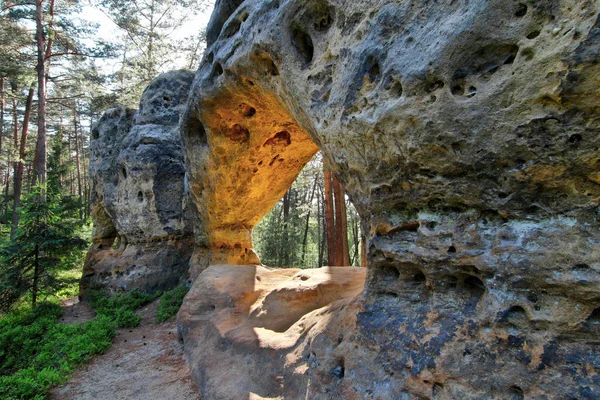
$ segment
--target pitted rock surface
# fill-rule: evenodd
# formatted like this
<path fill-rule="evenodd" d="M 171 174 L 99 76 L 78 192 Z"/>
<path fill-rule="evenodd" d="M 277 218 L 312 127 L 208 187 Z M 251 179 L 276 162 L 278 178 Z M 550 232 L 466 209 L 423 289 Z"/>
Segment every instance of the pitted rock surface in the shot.
<path fill-rule="evenodd" d="M 178 128 L 179 116 L 184 106 L 194 76 L 192 72 L 181 70 L 163 74 L 153 80 L 143 94 L 138 112 L 117 107 L 107 111 L 92 130 L 90 174 L 93 178 L 91 205 L 94 221 L 93 244 L 87 256 L 82 287 L 83 291 L 95 286 L 117 290 L 130 290 L 135 288 L 151 291 L 163 289 L 176 285 L 186 274 L 193 245 L 193 240 L 184 209 L 185 194 L 183 152 Z"/>
<path fill-rule="evenodd" d="M 270 397 L 300 398 L 393 399 L 568 398 L 600 398 L 599 302 L 600 298 L 600 95 L 600 2 L 591 0 L 490 0 L 454 1 L 246 0 L 231 12 L 232 2 L 221 1 L 213 15 L 212 42 L 198 71 L 182 126 L 190 193 L 201 218 L 194 225 L 197 242 L 197 271 L 212 263 L 254 264 L 250 230 L 277 200 L 307 160 L 319 147 L 356 206 L 369 237 L 367 278 L 363 295 L 349 307 L 332 314 L 331 325 L 320 330 L 327 343 L 303 372 L 282 365 L 282 380 L 302 374 L 304 385 L 271 385 Z M 209 383 L 213 378 L 208 359 L 189 342 L 185 349 L 206 398 L 232 398 Z M 230 365 L 243 364 L 252 357 L 231 338 L 223 338 L 221 350 L 211 350 L 210 355 L 227 352 Z M 336 319 L 352 319 L 338 353 Z M 246 377 L 229 376 L 244 385 Z"/>

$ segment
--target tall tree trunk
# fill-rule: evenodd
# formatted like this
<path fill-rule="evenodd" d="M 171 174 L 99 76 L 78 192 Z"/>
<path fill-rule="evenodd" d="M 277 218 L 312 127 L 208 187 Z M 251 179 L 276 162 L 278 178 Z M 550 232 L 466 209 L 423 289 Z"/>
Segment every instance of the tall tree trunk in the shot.
<path fill-rule="evenodd" d="M 150 23 L 148 47 L 147 51 L 148 57 L 148 82 L 152 80 L 156 74 L 155 70 L 154 57 L 154 36 L 156 27 L 154 23 L 155 9 L 155 0 L 151 0 L 150 17 Z"/>
<path fill-rule="evenodd" d="M 322 211 L 323 207 L 323 201 L 324 197 L 323 197 L 321 189 L 319 185 L 319 193 L 317 199 L 317 214 L 318 228 L 317 232 L 318 250 L 318 266 L 319 268 L 323 266 L 324 252 L 324 243 L 325 237 L 322 226 L 324 226 L 323 221 L 324 216 Z"/>
<path fill-rule="evenodd" d="M 328 266 L 336 266 L 338 258 L 336 252 L 337 246 L 336 248 L 334 205 L 332 187 L 332 173 L 326 162 L 324 162 L 324 194 L 325 216 L 325 235 L 327 243 Z"/>
<path fill-rule="evenodd" d="M 46 131 L 46 60 L 45 55 L 46 47 L 44 30 L 43 9 L 44 0 L 36 0 L 36 32 L 37 54 L 37 64 L 38 96 L 38 119 L 37 123 L 38 131 L 37 141 L 35 155 L 34 167 L 37 184 L 45 186 L 47 177 L 46 166 L 46 161 L 47 153 L 46 146 L 47 144 Z M 42 200 L 45 200 L 45 193 L 42 197 Z"/>
<path fill-rule="evenodd" d="M 283 258 L 283 267 L 290 267 L 290 260 L 289 237 L 289 229 L 290 221 L 289 223 L 290 209 L 290 189 L 285 194 L 283 198 L 283 244 L 282 248 Z"/>
<path fill-rule="evenodd" d="M 77 105 L 74 101 L 73 111 L 73 115 L 75 142 L 76 167 L 77 171 L 78 195 L 80 202 L 82 199 L 82 186 L 81 173 L 79 145 L 79 134 L 77 112 Z M 82 209 L 80 206 L 80 219 L 84 218 L 83 217 Z"/>
<path fill-rule="evenodd" d="M 301 266 L 304 267 L 305 258 L 306 252 L 310 218 L 312 202 L 316 191 L 316 187 L 319 179 L 319 173 L 315 177 L 310 197 L 308 201 L 309 208 L 307 213 L 304 232 L 303 237 L 302 247 Z"/>
<path fill-rule="evenodd" d="M 2 153 L 3 137 L 4 133 L 5 113 L 5 78 L 0 76 L 0 156 Z M 8 173 L 8 164 L 6 172 Z"/>
<path fill-rule="evenodd" d="M 47 30 L 48 34 L 46 40 L 45 46 L 44 59 L 47 63 L 45 66 L 45 84 L 47 87 L 49 71 L 50 67 L 53 41 L 55 33 L 54 32 L 54 24 L 53 26 L 54 18 L 55 0 L 49 0 L 49 9 L 48 13 L 49 17 L 48 21 Z"/>
<path fill-rule="evenodd" d="M 335 230 L 336 242 L 337 266 L 350 266 L 348 245 L 347 218 L 345 198 L 345 193 L 341 183 L 336 176 L 332 173 L 332 183 L 334 195 L 335 213 Z"/>
<path fill-rule="evenodd" d="M 13 133 L 14 147 L 14 151 L 17 152 L 19 147 L 18 144 L 18 112 L 16 96 L 17 91 L 15 83 L 12 84 L 13 98 L 12 104 L 13 118 Z M 7 201 L 5 210 L 6 220 L 8 223 L 9 201 L 8 203 L 9 189 L 9 181 L 7 178 L 6 187 L 6 195 Z M 16 161 L 13 165 L 13 178 L 15 177 L 17 169 L 17 165 Z M 14 185 L 13 187 L 13 200 L 14 198 Z M 18 154 L 16 154 L 16 155 L 18 159 Z M 9 156 L 9 162 L 10 158 Z M 10 166 L 10 161 L 9 165 Z"/>
<path fill-rule="evenodd" d="M 19 150 L 19 157 L 16 164 L 16 169 L 14 179 L 14 197 L 11 232 L 10 235 L 12 241 L 15 237 L 19 222 L 19 215 L 18 208 L 20 207 L 22 187 L 24 164 L 26 153 L 26 146 L 28 131 L 29 120 L 31 111 L 34 91 L 33 84 L 29 89 L 22 129 L 21 142 Z"/>
<path fill-rule="evenodd" d="M 19 147 L 18 142 L 18 106 L 16 97 L 17 95 L 17 90 L 15 86 L 13 86 L 13 99 L 12 103 L 13 109 L 13 136 L 15 152 Z"/>
<path fill-rule="evenodd" d="M 39 247 L 37 243 L 35 245 L 35 252 L 34 271 L 32 291 L 32 307 L 36 307 L 37 299 L 39 283 L 40 268 L 39 261 Z"/>
<path fill-rule="evenodd" d="M 367 266 L 367 261 L 366 242 L 366 237 L 363 235 L 362 234 L 361 241 L 361 267 L 366 268 Z"/>
<path fill-rule="evenodd" d="M 85 150 L 85 139 L 81 121 L 81 110 L 78 114 L 78 121 L 80 141 L 80 151 L 82 182 L 82 201 L 83 213 L 86 219 L 88 215 L 87 213 L 88 207 L 87 208 L 88 191 L 88 173 L 87 158 Z"/>

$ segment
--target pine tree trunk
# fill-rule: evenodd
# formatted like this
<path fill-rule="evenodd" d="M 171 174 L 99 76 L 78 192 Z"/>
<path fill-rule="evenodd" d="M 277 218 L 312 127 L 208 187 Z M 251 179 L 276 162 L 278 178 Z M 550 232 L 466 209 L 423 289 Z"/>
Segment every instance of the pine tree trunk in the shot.
<path fill-rule="evenodd" d="M 334 195 L 335 213 L 335 228 L 336 244 L 337 266 L 350 266 L 348 245 L 347 218 L 345 198 L 345 193 L 341 183 L 333 173 L 332 176 L 332 183 Z"/>
<path fill-rule="evenodd" d="M 35 252 L 34 271 L 32 291 L 32 307 L 36 307 L 37 300 L 39 281 L 40 268 L 39 263 L 39 247 L 37 243 L 35 245 Z"/>
<path fill-rule="evenodd" d="M 336 244 L 335 227 L 334 205 L 332 187 L 332 173 L 326 163 L 324 163 L 324 189 L 325 221 L 325 235 L 327 243 L 328 266 L 336 266 L 338 258 L 336 252 L 337 248 Z"/>
<path fill-rule="evenodd" d="M 4 132 L 5 114 L 5 78 L 0 76 L 0 157 L 3 149 L 3 136 Z M 7 166 L 6 172 L 8 175 L 8 164 Z"/>
<path fill-rule="evenodd" d="M 283 267 L 290 267 L 290 260 L 289 237 L 289 231 L 290 199 L 290 189 L 285 194 L 283 198 L 283 244 L 282 248 L 283 258 Z"/>
<path fill-rule="evenodd" d="M 45 55 L 46 47 L 43 22 L 43 4 L 45 0 L 36 0 L 36 32 L 37 54 L 37 62 L 38 98 L 38 119 L 37 123 L 38 131 L 37 141 L 34 162 L 34 167 L 36 179 L 36 183 L 45 186 L 47 174 L 46 169 L 46 159 L 47 155 L 46 144 L 46 74 L 46 62 Z"/>
<path fill-rule="evenodd" d="M 307 213 L 304 232 L 302 246 L 301 266 L 304 267 L 305 257 L 307 245 L 308 234 L 309 228 L 309 224 L 311 212 L 311 209 L 310 207 Z M 317 174 L 315 178 L 310 196 L 307 203 L 311 208 L 312 202 L 316 191 L 317 182 L 318 184 L 319 175 Z"/>
<path fill-rule="evenodd" d="M 19 157 L 16 164 L 16 169 L 14 179 L 14 197 L 11 232 L 10 235 L 12 241 L 15 237 L 19 222 L 19 214 L 18 210 L 20 206 L 21 200 L 24 165 L 26 153 L 26 146 L 28 131 L 29 120 L 31 111 L 34 91 L 33 84 L 29 90 L 26 106 L 22 129 L 21 142 L 19 150 Z"/>
<path fill-rule="evenodd" d="M 82 199 L 82 190 L 81 169 L 80 163 L 79 144 L 79 136 L 78 127 L 77 110 L 76 103 L 74 103 L 73 109 L 75 144 L 76 165 L 77 173 L 78 195 L 80 202 Z M 84 218 L 83 217 L 83 211 L 80 207 L 80 219 Z"/>
<path fill-rule="evenodd" d="M 13 86 L 12 91 L 13 89 L 13 99 L 12 103 L 13 109 L 13 136 L 15 151 L 19 148 L 18 141 L 18 110 L 16 97 L 17 95 L 17 91 L 16 87 Z"/>
<path fill-rule="evenodd" d="M 317 232 L 318 246 L 318 266 L 319 268 L 323 266 L 323 259 L 324 245 L 323 241 L 325 237 L 322 226 L 324 226 L 323 221 L 323 210 L 322 212 L 323 204 L 323 196 L 319 186 L 319 191 L 317 205 L 317 214 L 318 228 Z"/>
<path fill-rule="evenodd" d="M 367 267 L 367 263 L 366 244 L 366 239 L 364 235 L 362 235 L 361 240 L 361 267 L 365 268 Z"/>

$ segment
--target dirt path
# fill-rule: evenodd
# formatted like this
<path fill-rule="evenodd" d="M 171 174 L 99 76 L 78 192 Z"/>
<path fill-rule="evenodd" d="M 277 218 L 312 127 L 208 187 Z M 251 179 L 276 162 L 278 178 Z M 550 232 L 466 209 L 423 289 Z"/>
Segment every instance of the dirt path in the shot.
<path fill-rule="evenodd" d="M 142 318 L 140 326 L 133 329 L 119 329 L 111 347 L 104 354 L 93 359 L 89 364 L 72 374 L 70 381 L 61 387 L 53 389 L 50 399 L 59 400 L 118 400 L 123 399 L 132 400 L 168 400 L 199 399 L 198 391 L 191 380 L 189 369 L 183 358 L 182 345 L 177 340 L 175 319 L 159 324 L 155 323 L 155 317 L 158 300 L 141 309 L 138 313 Z M 64 323 L 84 322 L 93 317 L 93 311 L 84 303 L 65 303 Z"/>

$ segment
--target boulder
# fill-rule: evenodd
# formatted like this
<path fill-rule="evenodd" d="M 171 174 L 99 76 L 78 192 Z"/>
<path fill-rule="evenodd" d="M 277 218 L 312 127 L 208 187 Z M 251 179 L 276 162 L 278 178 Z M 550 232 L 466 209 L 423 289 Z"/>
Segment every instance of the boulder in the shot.
<path fill-rule="evenodd" d="M 193 239 L 184 206 L 185 191 L 184 178 L 185 172 L 182 147 L 178 128 L 179 116 L 183 108 L 194 76 L 192 72 L 181 70 L 163 74 L 153 80 L 143 94 L 138 112 L 120 107 L 108 110 L 95 125 L 92 132 L 90 174 L 92 178 L 91 201 L 91 213 L 94 220 L 93 243 L 86 260 L 81 285 L 82 292 L 94 287 L 116 290 L 140 289 L 151 292 L 175 286 L 186 275 L 193 246 Z"/>
<path fill-rule="evenodd" d="M 265 341 L 265 351 L 251 353 L 244 346 L 247 339 L 186 322 L 185 347 L 196 381 L 208 398 L 248 398 L 250 392 L 263 397 L 375 399 L 600 398 L 600 353 L 597 345 L 600 322 L 600 117 L 600 3 L 590 0 L 511 1 L 501 0 L 444 1 L 246 0 L 231 12 L 231 2 L 221 1 L 214 14 L 213 40 L 196 75 L 182 123 L 190 196 L 199 216 L 194 225 L 197 248 L 193 266 L 198 273 L 211 264 L 256 264 L 250 231 L 281 196 L 307 161 L 319 148 L 357 208 L 368 237 L 368 267 L 363 294 L 344 307 L 334 309 L 318 328 L 323 338 L 298 383 L 290 384 L 265 369 L 264 378 L 273 380 L 263 394 L 251 383 L 257 374 L 243 365 L 267 366 L 257 358 L 284 360 L 317 344 L 309 339 L 294 349 Z M 207 314 L 198 296 L 188 295 L 180 321 L 199 319 L 210 325 L 226 310 L 225 302 Z M 339 321 L 348 321 L 342 342 L 347 348 L 341 365 L 337 359 Z M 221 388 L 221 369 L 211 367 L 220 354 L 231 369 L 227 384 Z M 198 293 L 216 277 L 202 273 L 190 293 Z M 197 337 L 210 336 L 216 348 L 198 347 Z M 229 387 L 236 387 L 236 396 L 229 397 Z"/>

